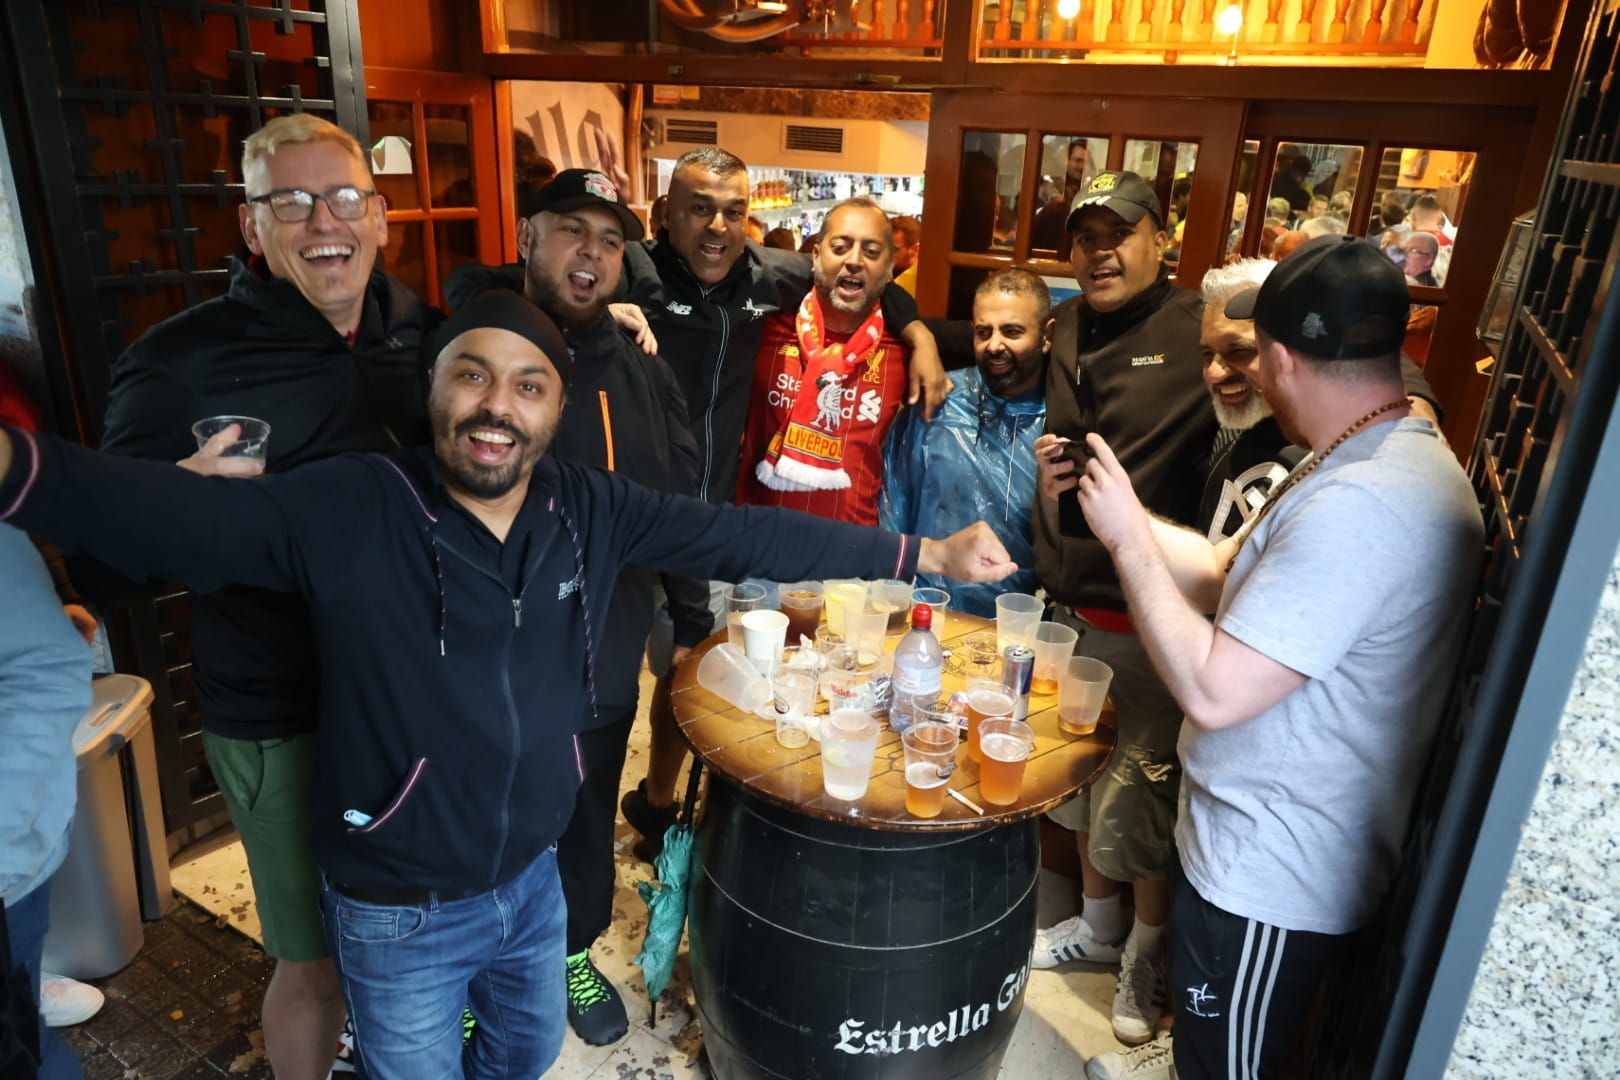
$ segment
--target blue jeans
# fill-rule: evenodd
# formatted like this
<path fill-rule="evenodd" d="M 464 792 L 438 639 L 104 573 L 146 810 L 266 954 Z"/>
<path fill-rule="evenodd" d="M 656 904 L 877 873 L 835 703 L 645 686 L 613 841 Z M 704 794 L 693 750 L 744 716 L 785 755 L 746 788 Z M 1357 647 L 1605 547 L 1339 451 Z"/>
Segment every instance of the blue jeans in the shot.
<path fill-rule="evenodd" d="M 514 879 L 489 892 L 464 899 L 400 906 L 366 903 L 338 893 L 323 879 L 322 910 L 331 951 L 340 975 L 364 1071 L 373 1080 L 461 1077 L 533 1080 L 549 1068 L 560 1052 L 565 1031 L 565 911 L 554 849 L 544 853 Z M 463 1049 L 462 1006 L 470 1005 L 478 1026 Z"/>
<path fill-rule="evenodd" d="M 5 905 L 5 919 L 14 964 L 21 964 L 29 974 L 35 1001 L 39 1002 L 42 952 L 49 922 L 49 885 L 48 881 L 21 898 Z M 42 1063 L 38 1075 L 41 1080 L 81 1080 L 84 1074 L 80 1063 L 73 1051 L 50 1029 L 40 1021 Z"/>

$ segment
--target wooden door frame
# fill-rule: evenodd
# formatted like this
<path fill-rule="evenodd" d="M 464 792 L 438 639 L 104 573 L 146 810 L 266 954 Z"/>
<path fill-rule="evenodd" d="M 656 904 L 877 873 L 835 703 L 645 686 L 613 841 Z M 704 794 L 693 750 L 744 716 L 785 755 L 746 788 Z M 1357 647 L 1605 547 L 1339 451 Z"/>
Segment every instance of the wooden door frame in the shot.
<path fill-rule="evenodd" d="M 1177 276 L 1195 282 L 1223 255 L 1227 215 L 1219 208 L 1230 203 L 1240 156 L 1246 103 L 1237 100 L 1191 99 L 1180 101 L 1142 97 L 1009 94 L 981 90 L 935 91 L 930 112 L 923 228 L 925 242 L 920 256 L 918 305 L 926 315 L 944 316 L 952 266 L 1026 266 L 1041 273 L 1069 275 L 1068 263 L 1029 257 L 1030 229 L 1023 219 L 1032 218 L 1034 182 L 1044 136 L 1099 135 L 1198 142 L 1199 150 Z M 1012 256 L 952 254 L 963 134 L 970 131 L 999 131 L 1026 136 L 1024 175 L 1021 179 L 1020 224 Z M 1010 118 L 1049 118 L 1038 122 Z M 1110 159 L 1118 157 L 1111 143 Z"/>
<path fill-rule="evenodd" d="M 445 222 L 468 220 L 477 222 L 479 261 L 492 266 L 507 260 L 507 244 L 516 245 L 511 211 L 510 141 L 497 138 L 500 99 L 493 81 L 487 77 L 408 69 L 368 66 L 365 70 L 366 100 L 410 103 L 413 107 L 413 174 L 417 184 L 419 208 L 386 211 L 389 224 L 428 223 Z M 469 118 L 469 153 L 473 171 L 475 206 L 468 208 L 437 210 L 431 206 L 424 105 L 467 105 Z M 428 300 L 442 288 L 443 276 L 439 271 L 437 245 L 426 235 L 423 244 L 424 271 L 430 284 Z M 491 211 L 498 215 L 494 226 L 488 221 Z"/>

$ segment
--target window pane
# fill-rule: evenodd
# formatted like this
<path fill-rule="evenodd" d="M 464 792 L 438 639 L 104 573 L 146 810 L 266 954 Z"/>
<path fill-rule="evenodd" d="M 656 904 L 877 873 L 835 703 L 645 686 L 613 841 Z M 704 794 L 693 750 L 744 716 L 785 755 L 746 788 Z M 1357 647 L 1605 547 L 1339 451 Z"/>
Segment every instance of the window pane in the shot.
<path fill-rule="evenodd" d="M 1366 231 L 1418 284 L 1443 284 L 1449 267 L 1452 247 L 1457 235 L 1475 158 L 1471 152 L 1388 147 L 1382 155 L 1374 202 Z"/>
<path fill-rule="evenodd" d="M 969 132 L 964 134 L 962 162 L 959 178 L 954 249 L 963 252 L 1011 251 L 1017 228 L 1017 202 L 1022 177 L 1026 138 L 1021 133 Z"/>
<path fill-rule="evenodd" d="M 478 262 L 478 222 L 473 220 L 438 221 L 433 225 L 437 255 L 437 272 L 441 281 L 447 281 L 453 270 L 464 264 Z"/>
<path fill-rule="evenodd" d="M 398 136 L 413 148 L 412 159 L 416 156 L 414 148 L 415 140 L 411 107 L 409 103 L 382 101 L 371 99 L 367 104 L 370 127 L 370 136 L 374 144 L 387 136 Z M 375 175 L 376 191 L 385 196 L 390 209 L 418 209 L 421 205 L 414 171 L 401 174 Z"/>
<path fill-rule="evenodd" d="M 1309 235 L 1346 230 L 1364 149 L 1355 145 L 1284 143 L 1279 146 L 1274 165 L 1265 213 L 1267 222 L 1289 230 L 1301 230 Z M 1336 231 L 1333 222 L 1340 226 Z"/>
<path fill-rule="evenodd" d="M 433 208 L 455 208 L 476 206 L 470 135 L 469 109 L 465 105 L 424 105 L 425 126 L 428 152 L 428 174 L 431 187 L 430 202 Z"/>
<path fill-rule="evenodd" d="M 423 254 L 423 232 L 426 224 L 420 222 L 392 222 L 390 226 L 387 246 L 383 250 L 383 263 L 386 271 L 398 278 L 425 300 L 432 302 L 432 294 L 429 290 Z"/>
<path fill-rule="evenodd" d="M 1101 136 L 1045 135 L 1042 141 L 1041 175 L 1037 192 L 1037 208 L 1032 225 L 1031 255 L 1067 260 L 1069 252 L 1066 224 L 1072 202 L 1093 176 L 1105 169 L 1109 145 L 1108 137 Z"/>
<path fill-rule="evenodd" d="M 1170 237 L 1170 243 L 1165 252 L 1165 261 L 1173 270 L 1179 261 L 1180 249 L 1198 152 L 1198 143 L 1190 141 L 1179 142 L 1137 139 L 1128 139 L 1125 145 L 1124 168 L 1138 173 L 1153 187 L 1165 212 L 1163 224 Z"/>

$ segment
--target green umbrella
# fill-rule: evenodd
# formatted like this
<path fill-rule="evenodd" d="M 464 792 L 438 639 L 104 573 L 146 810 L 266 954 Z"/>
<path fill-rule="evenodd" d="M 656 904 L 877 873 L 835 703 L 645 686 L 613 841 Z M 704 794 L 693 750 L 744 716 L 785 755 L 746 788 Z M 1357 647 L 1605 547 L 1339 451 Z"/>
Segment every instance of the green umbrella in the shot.
<path fill-rule="evenodd" d="M 701 764 L 694 760 L 681 813 L 665 833 L 662 850 L 654 862 L 657 880 L 639 883 L 638 890 L 650 913 L 642 949 L 635 961 L 643 970 L 645 985 L 656 1017 L 656 1002 L 668 983 L 678 951 L 686 919 L 689 883 L 696 870 L 692 823 Z"/>

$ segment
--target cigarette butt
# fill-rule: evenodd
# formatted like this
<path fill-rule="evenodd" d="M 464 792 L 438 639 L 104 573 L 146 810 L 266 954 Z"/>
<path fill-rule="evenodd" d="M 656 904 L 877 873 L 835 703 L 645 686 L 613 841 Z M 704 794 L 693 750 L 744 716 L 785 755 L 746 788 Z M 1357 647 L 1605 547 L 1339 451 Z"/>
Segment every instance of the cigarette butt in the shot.
<path fill-rule="evenodd" d="M 951 788 L 947 788 L 947 794 L 979 815 L 983 815 L 986 812 L 982 808 L 956 790 Z"/>

